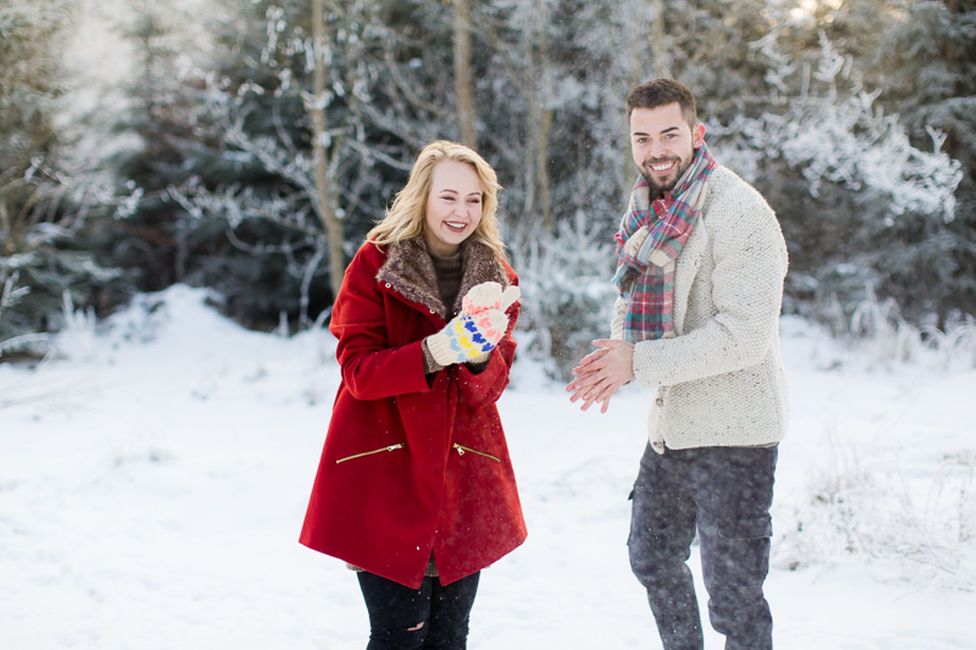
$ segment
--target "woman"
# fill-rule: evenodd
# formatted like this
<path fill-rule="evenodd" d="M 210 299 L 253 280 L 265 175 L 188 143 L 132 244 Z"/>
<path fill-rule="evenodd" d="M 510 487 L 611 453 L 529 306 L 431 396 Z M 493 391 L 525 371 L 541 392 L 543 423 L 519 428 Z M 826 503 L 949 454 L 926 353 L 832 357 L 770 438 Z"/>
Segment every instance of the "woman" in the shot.
<path fill-rule="evenodd" d="M 494 170 L 473 150 L 455 143 L 439 140 L 425 147 L 383 221 L 373 228 L 348 267 L 333 309 L 330 329 L 338 339 L 337 354 L 342 376 L 300 540 L 307 547 L 345 560 L 357 573 L 372 625 L 368 650 L 420 648 L 465 649 L 469 617 L 481 570 L 523 543 L 526 533 L 509 454 L 495 403 L 506 386 L 516 346 L 511 334 L 518 315 L 517 277 L 505 259 L 496 216 L 498 185 Z"/>

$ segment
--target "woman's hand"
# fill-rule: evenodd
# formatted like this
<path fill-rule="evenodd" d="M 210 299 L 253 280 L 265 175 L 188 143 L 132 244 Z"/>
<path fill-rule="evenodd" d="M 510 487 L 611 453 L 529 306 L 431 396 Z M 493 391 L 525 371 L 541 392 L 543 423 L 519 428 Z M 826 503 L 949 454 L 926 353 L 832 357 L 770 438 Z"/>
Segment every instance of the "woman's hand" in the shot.
<path fill-rule="evenodd" d="M 503 291 L 499 282 L 489 281 L 473 286 L 462 299 L 461 314 L 475 315 L 489 309 L 498 309 L 504 312 L 515 302 L 520 299 L 520 290 L 518 286 L 512 284 Z"/>
<path fill-rule="evenodd" d="M 442 366 L 475 361 L 483 361 L 486 355 L 495 347 L 505 334 L 508 324 L 508 317 L 501 309 L 488 308 L 473 315 L 469 315 L 463 311 L 450 321 L 441 331 L 426 338 L 427 347 L 434 360 Z"/>

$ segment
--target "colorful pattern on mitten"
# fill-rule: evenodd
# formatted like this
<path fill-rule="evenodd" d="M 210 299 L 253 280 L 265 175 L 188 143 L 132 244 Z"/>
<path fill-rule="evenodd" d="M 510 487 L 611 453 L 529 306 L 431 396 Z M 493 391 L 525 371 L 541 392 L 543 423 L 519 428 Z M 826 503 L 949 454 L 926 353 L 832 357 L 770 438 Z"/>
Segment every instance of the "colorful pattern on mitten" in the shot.
<path fill-rule="evenodd" d="M 491 351 L 503 337 L 508 324 L 508 318 L 500 309 L 488 309 L 474 315 L 460 314 L 453 319 L 439 332 L 427 338 L 427 347 L 434 360 L 442 366 L 470 361 L 483 358 L 484 354 Z"/>

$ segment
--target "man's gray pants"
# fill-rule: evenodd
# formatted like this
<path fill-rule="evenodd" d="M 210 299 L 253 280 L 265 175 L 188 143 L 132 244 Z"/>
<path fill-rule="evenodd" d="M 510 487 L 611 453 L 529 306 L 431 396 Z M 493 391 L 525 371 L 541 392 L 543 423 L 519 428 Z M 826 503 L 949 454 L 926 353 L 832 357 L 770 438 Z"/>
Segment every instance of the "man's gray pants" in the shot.
<path fill-rule="evenodd" d="M 712 447 L 667 451 L 661 456 L 648 445 L 641 461 L 639 474 L 634 487 L 631 529 L 628 544 L 632 570 L 647 590 L 649 602 L 666 650 L 702 650 L 703 644 L 700 616 L 691 573 L 687 565 L 694 534 L 698 532 L 704 582 L 709 595 L 708 610 L 712 627 L 726 637 L 726 650 L 770 650 L 772 646 L 772 622 L 769 607 L 763 595 L 763 583 L 768 571 L 771 529 L 770 511 L 777 454 L 777 447 Z"/>

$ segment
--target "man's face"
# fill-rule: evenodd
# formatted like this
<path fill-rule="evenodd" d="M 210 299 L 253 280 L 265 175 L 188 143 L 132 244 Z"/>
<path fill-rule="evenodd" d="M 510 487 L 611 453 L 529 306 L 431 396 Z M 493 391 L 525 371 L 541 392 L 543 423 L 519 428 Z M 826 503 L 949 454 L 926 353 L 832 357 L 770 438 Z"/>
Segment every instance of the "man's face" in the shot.
<path fill-rule="evenodd" d="M 705 126 L 699 123 L 693 129 L 684 118 L 680 105 L 676 102 L 655 108 L 635 108 L 630 115 L 630 130 L 633 159 L 650 185 L 653 195 L 659 195 L 671 190 L 692 161 L 694 149 L 704 142 Z"/>

